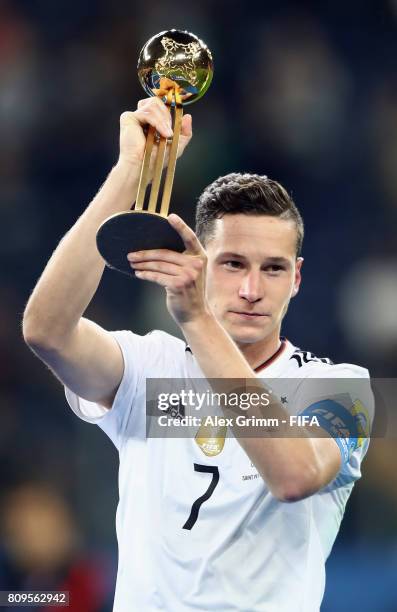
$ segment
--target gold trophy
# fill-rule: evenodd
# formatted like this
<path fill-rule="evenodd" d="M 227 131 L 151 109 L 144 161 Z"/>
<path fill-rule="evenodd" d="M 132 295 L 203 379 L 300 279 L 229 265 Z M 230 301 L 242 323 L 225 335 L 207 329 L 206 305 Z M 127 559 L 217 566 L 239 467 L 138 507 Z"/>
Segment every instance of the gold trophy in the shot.
<path fill-rule="evenodd" d="M 194 102 L 204 95 L 210 85 L 213 74 L 213 62 L 210 50 L 198 37 L 190 32 L 172 29 L 153 36 L 142 48 L 138 62 L 138 77 L 147 95 L 162 97 L 172 116 L 173 137 L 169 139 L 160 136 L 153 127 L 149 126 L 136 201 L 134 210 L 116 214 L 108 218 L 100 227 L 97 234 L 97 248 L 109 267 L 134 277 L 134 273 L 127 259 L 128 252 L 158 248 L 164 248 L 181 252 L 185 250 L 183 241 L 167 220 L 176 165 L 178 146 L 184 106 Z M 146 193 L 150 181 L 149 170 L 151 157 L 155 141 L 158 145 L 150 194 Z M 169 148 L 169 159 L 164 181 L 162 181 L 164 163 L 167 147 Z M 158 207 L 159 195 L 161 200 Z"/>

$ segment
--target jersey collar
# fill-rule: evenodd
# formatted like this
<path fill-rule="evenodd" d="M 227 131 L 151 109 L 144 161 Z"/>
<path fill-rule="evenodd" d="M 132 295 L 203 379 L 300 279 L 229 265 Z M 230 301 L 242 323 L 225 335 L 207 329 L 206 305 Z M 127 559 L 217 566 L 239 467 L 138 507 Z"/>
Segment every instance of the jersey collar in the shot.
<path fill-rule="evenodd" d="M 270 374 L 274 377 L 275 372 L 283 368 L 283 365 L 289 360 L 295 349 L 295 347 L 285 337 L 281 337 L 281 343 L 279 347 L 275 353 L 269 358 L 253 370 L 258 374 L 262 374 L 266 369 L 266 375 Z M 186 345 L 185 351 L 189 352 L 193 355 L 192 351 L 189 345 Z"/>
<path fill-rule="evenodd" d="M 282 354 L 286 348 L 287 344 L 287 342 L 286 338 L 282 337 L 281 342 L 279 347 L 274 354 L 262 363 L 255 368 L 254 367 L 254 371 L 257 373 L 262 371 L 276 361 Z"/>

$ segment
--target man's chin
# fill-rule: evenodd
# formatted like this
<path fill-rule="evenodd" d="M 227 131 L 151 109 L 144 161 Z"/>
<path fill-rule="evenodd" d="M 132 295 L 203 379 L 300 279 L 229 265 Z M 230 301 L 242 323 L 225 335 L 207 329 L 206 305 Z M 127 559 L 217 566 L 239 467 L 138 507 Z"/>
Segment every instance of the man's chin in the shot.
<path fill-rule="evenodd" d="M 260 342 L 264 340 L 269 336 L 270 330 L 263 331 L 265 330 L 243 329 L 236 329 L 236 327 L 230 326 L 223 326 L 232 338 L 237 344 L 251 344 Z"/>
<path fill-rule="evenodd" d="M 237 345 L 241 345 L 256 344 L 265 340 L 267 336 L 265 335 L 260 336 L 238 335 L 231 335 L 232 338 Z"/>

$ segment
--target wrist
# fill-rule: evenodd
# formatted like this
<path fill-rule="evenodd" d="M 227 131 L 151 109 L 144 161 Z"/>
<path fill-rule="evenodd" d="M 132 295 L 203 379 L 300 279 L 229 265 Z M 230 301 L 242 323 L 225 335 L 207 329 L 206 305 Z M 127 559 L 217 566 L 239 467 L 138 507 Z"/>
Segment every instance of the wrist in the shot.
<path fill-rule="evenodd" d="M 142 165 L 142 160 L 138 160 L 128 159 L 120 155 L 113 169 L 119 173 L 123 175 L 128 179 L 135 180 L 139 179 L 140 174 Z"/>
<path fill-rule="evenodd" d="M 210 328 L 214 325 L 218 325 L 214 315 L 209 309 L 205 309 L 204 311 L 198 314 L 193 318 L 180 324 L 180 326 L 184 334 L 186 334 L 205 331 L 207 333 Z"/>

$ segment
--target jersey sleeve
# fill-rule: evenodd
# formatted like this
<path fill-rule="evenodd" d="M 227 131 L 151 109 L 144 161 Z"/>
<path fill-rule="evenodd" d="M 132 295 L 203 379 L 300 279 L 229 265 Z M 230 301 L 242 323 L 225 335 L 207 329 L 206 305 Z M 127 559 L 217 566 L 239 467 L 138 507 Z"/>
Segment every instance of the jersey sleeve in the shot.
<path fill-rule="evenodd" d="M 341 364 L 334 366 L 327 366 L 321 373 L 317 373 L 315 378 L 306 378 L 302 386 L 297 404 L 298 413 L 310 417 L 316 417 L 319 426 L 330 435 L 338 446 L 341 454 L 341 468 L 335 483 L 337 486 L 353 482 L 361 477 L 361 463 L 368 449 L 371 428 L 374 416 L 374 400 L 367 369 L 348 364 Z"/>
<path fill-rule="evenodd" d="M 167 375 L 166 363 L 170 364 L 170 344 L 183 342 L 161 331 L 154 331 L 144 336 L 140 336 L 129 331 L 116 331 L 110 332 L 119 344 L 123 356 L 124 368 L 123 376 L 116 394 L 112 407 L 108 409 L 94 402 L 82 398 L 65 386 L 65 395 L 70 407 L 76 415 L 84 421 L 98 425 L 109 437 L 119 450 L 123 435 L 127 428 L 131 429 L 132 423 L 135 419 L 135 428 L 137 433 L 144 435 L 145 431 L 145 421 L 143 412 L 145 408 L 146 377 L 148 376 L 160 378 Z M 175 354 L 175 347 L 172 346 L 171 354 Z"/>

